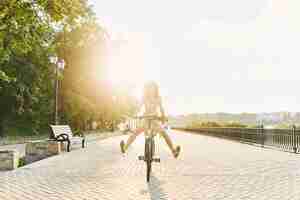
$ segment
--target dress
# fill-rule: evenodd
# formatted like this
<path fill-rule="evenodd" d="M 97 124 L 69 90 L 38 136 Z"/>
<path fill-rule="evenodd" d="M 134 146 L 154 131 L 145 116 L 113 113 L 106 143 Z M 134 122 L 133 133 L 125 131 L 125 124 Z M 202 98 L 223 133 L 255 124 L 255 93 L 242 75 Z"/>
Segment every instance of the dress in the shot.
<path fill-rule="evenodd" d="M 161 116 L 160 105 L 161 107 L 161 99 L 159 98 L 156 98 L 152 99 L 148 99 L 143 101 L 144 105 L 144 116 Z M 149 129 L 150 127 L 157 132 L 157 133 L 162 131 L 161 125 L 161 121 L 157 120 L 151 120 L 143 119 L 141 122 L 141 128 L 144 130 Z"/>

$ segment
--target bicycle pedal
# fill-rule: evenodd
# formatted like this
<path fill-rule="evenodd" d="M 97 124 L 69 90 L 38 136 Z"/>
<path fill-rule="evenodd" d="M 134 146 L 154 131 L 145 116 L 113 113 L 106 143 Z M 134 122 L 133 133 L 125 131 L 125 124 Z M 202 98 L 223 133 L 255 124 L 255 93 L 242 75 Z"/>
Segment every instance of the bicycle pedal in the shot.
<path fill-rule="evenodd" d="M 156 162 L 160 163 L 160 158 L 152 158 L 154 159 L 151 161 Z"/>
<path fill-rule="evenodd" d="M 143 160 L 144 162 L 145 158 L 144 156 L 138 156 L 139 161 L 140 160 Z"/>

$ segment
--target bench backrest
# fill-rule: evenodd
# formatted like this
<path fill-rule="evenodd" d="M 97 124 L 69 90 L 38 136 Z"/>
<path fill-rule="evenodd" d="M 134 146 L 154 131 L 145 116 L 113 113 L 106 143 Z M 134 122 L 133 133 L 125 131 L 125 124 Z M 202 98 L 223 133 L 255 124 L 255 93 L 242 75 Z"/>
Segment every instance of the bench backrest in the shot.
<path fill-rule="evenodd" d="M 72 130 L 71 129 L 69 125 L 50 125 L 50 128 L 51 126 L 53 136 L 56 137 L 60 135 L 61 134 L 66 134 L 70 137 L 68 138 L 72 138 L 73 136 Z"/>

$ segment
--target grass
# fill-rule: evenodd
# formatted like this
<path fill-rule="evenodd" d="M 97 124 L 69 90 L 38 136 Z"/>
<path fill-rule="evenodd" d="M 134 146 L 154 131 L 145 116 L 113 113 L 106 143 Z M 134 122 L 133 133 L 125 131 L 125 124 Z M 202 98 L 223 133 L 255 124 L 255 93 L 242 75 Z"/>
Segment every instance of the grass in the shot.
<path fill-rule="evenodd" d="M 23 157 L 19 159 L 18 168 L 26 165 L 25 157 Z"/>

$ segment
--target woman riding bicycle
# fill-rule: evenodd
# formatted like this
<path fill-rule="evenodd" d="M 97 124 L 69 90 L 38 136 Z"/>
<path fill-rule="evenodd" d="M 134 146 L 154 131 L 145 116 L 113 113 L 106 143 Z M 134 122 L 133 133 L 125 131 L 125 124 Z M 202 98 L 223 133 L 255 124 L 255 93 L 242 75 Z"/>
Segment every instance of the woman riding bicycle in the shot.
<path fill-rule="evenodd" d="M 166 131 L 161 125 L 165 123 L 166 119 L 163 107 L 162 106 L 161 98 L 159 94 L 159 89 L 158 85 L 154 82 L 150 81 L 145 84 L 144 89 L 144 93 L 142 101 L 141 108 L 145 108 L 142 110 L 144 116 L 156 116 L 161 118 L 163 120 L 159 121 L 154 121 L 152 125 L 157 133 L 158 133 L 163 137 L 171 151 L 176 159 L 179 155 L 180 151 L 180 146 L 176 146 L 176 149 L 174 146 L 171 140 Z M 128 139 L 126 145 L 123 139 L 120 144 L 122 153 L 125 153 L 129 146 L 133 143 L 137 136 L 141 134 L 145 129 L 146 123 L 144 122 L 142 126 L 132 131 L 133 132 Z"/>

